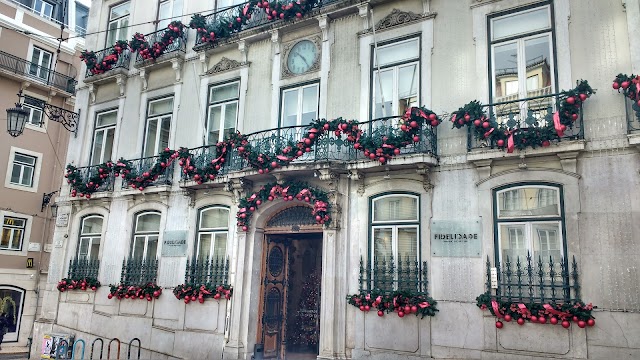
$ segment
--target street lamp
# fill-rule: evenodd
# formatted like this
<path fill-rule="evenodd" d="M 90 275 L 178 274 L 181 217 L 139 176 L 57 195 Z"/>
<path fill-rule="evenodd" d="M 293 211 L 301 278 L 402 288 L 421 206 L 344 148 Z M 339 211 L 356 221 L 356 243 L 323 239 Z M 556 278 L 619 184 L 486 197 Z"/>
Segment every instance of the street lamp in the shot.
<path fill-rule="evenodd" d="M 28 119 L 29 113 L 28 111 L 24 109 L 20 103 L 16 103 L 14 108 L 7 109 L 7 131 L 12 137 L 16 137 L 22 134 L 24 130 L 25 125 Z"/>

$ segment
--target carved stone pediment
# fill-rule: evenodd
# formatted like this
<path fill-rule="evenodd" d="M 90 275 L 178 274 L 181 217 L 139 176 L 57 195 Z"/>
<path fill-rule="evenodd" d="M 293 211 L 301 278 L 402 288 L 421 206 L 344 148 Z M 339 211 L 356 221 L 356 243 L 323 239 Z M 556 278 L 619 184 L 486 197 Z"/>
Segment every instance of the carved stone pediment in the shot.
<path fill-rule="evenodd" d="M 375 24 L 375 31 L 383 31 L 387 29 L 419 21 L 423 19 L 434 18 L 437 14 L 433 12 L 422 14 L 417 14 L 410 11 L 402 11 L 398 9 L 393 9 L 391 13 L 386 16 Z M 370 28 L 360 33 L 361 34 L 365 34 L 370 33 L 374 30 Z"/>
<path fill-rule="evenodd" d="M 210 74 L 218 73 L 238 68 L 250 64 L 247 62 L 241 62 L 223 57 L 219 62 L 214 65 L 211 69 L 206 72 L 207 75 Z"/>

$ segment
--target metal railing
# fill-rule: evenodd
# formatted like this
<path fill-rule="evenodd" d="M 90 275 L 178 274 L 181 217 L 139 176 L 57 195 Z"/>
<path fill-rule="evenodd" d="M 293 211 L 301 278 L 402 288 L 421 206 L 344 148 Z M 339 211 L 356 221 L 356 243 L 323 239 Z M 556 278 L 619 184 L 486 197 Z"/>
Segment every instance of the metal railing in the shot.
<path fill-rule="evenodd" d="M 54 87 L 60 90 L 70 93 L 75 93 L 75 89 L 77 82 L 76 80 L 66 75 L 54 71 L 47 67 L 43 67 L 37 64 L 15 56 L 2 51 L 0 51 L 0 68 L 17 75 L 23 76 Z"/>
<path fill-rule="evenodd" d="M 76 25 L 75 27 L 75 31 L 79 37 L 85 38 L 87 30 L 83 27 L 79 25 Z"/>
<path fill-rule="evenodd" d="M 115 64 L 112 65 L 110 70 L 118 68 L 129 69 L 130 57 L 130 49 L 123 49 L 122 53 L 118 55 L 118 59 Z M 103 61 L 105 57 L 111 55 L 114 51 L 114 47 L 113 46 L 94 52 L 96 56 L 96 60 L 99 62 Z M 95 75 L 88 69 L 87 70 L 85 76 L 87 78 Z"/>
<path fill-rule="evenodd" d="M 553 113 L 559 108 L 559 104 L 566 93 L 562 92 L 553 94 L 546 94 L 522 99 L 518 99 L 498 102 L 492 104 L 482 105 L 489 118 L 495 120 L 500 126 L 510 130 L 533 131 L 537 128 L 543 128 L 549 126 L 553 126 Z M 578 119 L 575 120 L 572 128 L 567 128 L 561 139 L 564 140 L 584 139 L 583 116 L 583 111 L 581 106 L 579 113 Z M 469 151 L 479 148 L 495 148 L 496 144 L 488 140 L 479 140 L 474 136 L 472 127 L 468 126 L 467 149 Z"/>
<path fill-rule="evenodd" d="M 415 258 L 412 259 L 407 256 L 404 260 L 400 256 L 396 261 L 392 255 L 388 257 L 376 257 L 372 263 L 366 264 L 362 257 L 360 258 L 359 277 L 359 289 L 361 293 L 373 291 L 385 293 L 391 293 L 395 291 L 408 291 L 415 292 L 419 294 L 428 294 L 428 286 L 427 261 L 421 263 Z"/>
<path fill-rule="evenodd" d="M 187 34 L 188 27 L 187 29 L 185 26 L 182 36 L 173 40 L 173 42 L 166 47 L 162 54 L 166 54 L 178 51 L 186 52 Z M 145 35 L 144 38 L 146 42 L 148 42 L 150 48 L 156 43 L 161 42 L 164 35 L 170 29 L 166 28 Z M 140 63 L 146 60 L 140 55 L 139 51 L 136 56 L 136 63 Z"/>
<path fill-rule="evenodd" d="M 43 14 L 32 6 L 29 6 L 19 1 L 13 0 L 11 0 L 13 3 L 18 5 L 23 8 L 28 10 L 32 13 L 45 19 L 53 22 L 59 25 L 63 25 L 63 22 L 60 21 L 52 17 Z"/>
<path fill-rule="evenodd" d="M 131 160 L 131 169 L 130 176 L 136 177 L 141 175 L 145 172 L 147 172 L 158 162 L 159 156 L 152 157 L 142 158 Z M 150 183 L 148 186 L 166 185 L 172 185 L 174 164 L 173 161 L 170 165 L 164 168 L 163 172 L 159 175 L 157 179 Z M 123 179 L 122 184 L 122 189 L 126 189 L 130 187 L 127 181 Z"/>
<path fill-rule="evenodd" d="M 121 274 L 121 279 L 120 283 L 126 285 L 144 285 L 150 283 L 156 283 L 158 267 L 158 259 L 147 261 L 143 259 L 125 259 L 123 262 Z"/>
<path fill-rule="evenodd" d="M 631 99 L 625 96 L 625 107 L 628 133 L 640 133 L 640 103 L 636 103 Z"/>
<path fill-rule="evenodd" d="M 229 268 L 229 259 L 222 257 L 215 257 L 215 259 L 210 258 L 202 259 L 198 259 L 192 258 L 191 261 L 187 258 L 185 277 L 185 284 L 212 285 L 219 285 L 228 284 Z"/>
<path fill-rule="evenodd" d="M 95 260 L 74 258 L 74 259 L 70 260 L 69 265 L 68 274 L 68 278 L 74 279 L 91 278 L 97 279 L 100 265 L 100 261 L 96 259 Z"/>
<path fill-rule="evenodd" d="M 220 9 L 210 14 L 204 16 L 207 26 L 214 26 L 222 21 L 236 16 L 247 4 L 252 4 L 248 1 L 240 4 Z M 254 6 L 250 6 L 249 10 L 251 17 L 249 21 L 241 27 L 240 32 L 246 30 L 258 27 L 266 24 L 279 22 L 283 20 L 269 20 L 265 11 L 261 8 Z M 197 35 L 195 43 L 194 50 L 198 51 L 205 50 L 214 46 L 213 44 L 203 41 L 201 37 Z M 346 0 L 307 0 L 310 1 L 314 1 L 314 8 L 321 8 L 330 4 L 337 3 Z"/>
<path fill-rule="evenodd" d="M 99 165 L 91 165 L 93 166 L 79 167 L 76 171 L 81 173 L 82 177 L 83 183 L 87 183 L 90 182 L 92 178 L 98 178 L 100 173 L 99 172 Z M 114 181 L 115 179 L 113 173 L 110 173 L 100 186 L 95 192 L 99 192 L 112 191 L 114 190 Z"/>
<path fill-rule="evenodd" d="M 491 263 L 488 256 L 486 263 L 487 278 L 486 286 L 488 291 L 494 290 L 496 298 L 501 301 L 538 303 L 555 302 L 562 301 L 566 302 L 580 299 L 580 291 L 578 265 L 574 256 L 570 265 L 567 258 L 555 258 L 550 256 L 548 260 L 544 260 L 540 256 L 536 261 L 528 251 L 526 257 L 506 258 L 502 263 L 498 262 L 495 266 L 499 285 L 496 289 L 491 289 Z"/>

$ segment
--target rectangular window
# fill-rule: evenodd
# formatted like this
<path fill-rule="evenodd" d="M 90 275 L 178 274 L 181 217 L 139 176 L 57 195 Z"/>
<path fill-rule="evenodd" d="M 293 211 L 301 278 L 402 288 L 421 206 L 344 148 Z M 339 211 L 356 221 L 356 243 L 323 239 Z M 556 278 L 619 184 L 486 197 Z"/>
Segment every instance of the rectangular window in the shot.
<path fill-rule="evenodd" d="M 157 155 L 161 149 L 168 147 L 173 108 L 173 96 L 161 99 L 153 100 L 149 101 L 148 105 L 145 135 L 143 147 L 143 157 L 151 157 Z"/>
<path fill-rule="evenodd" d="M 44 125 L 43 118 L 44 101 L 36 98 L 25 95 L 22 99 L 22 104 L 23 108 L 29 112 L 27 124 L 39 127 L 41 127 Z"/>
<path fill-rule="evenodd" d="M 197 237 L 196 259 L 199 261 L 207 261 L 212 259 L 221 263 L 226 257 L 226 251 L 228 235 L 229 219 L 229 209 L 221 207 L 211 207 L 200 210 Z"/>
<path fill-rule="evenodd" d="M 230 134 L 236 131 L 239 101 L 239 81 L 231 83 L 211 86 L 209 91 L 208 128 L 206 144 L 211 145 L 215 144 L 225 138 Z"/>
<path fill-rule="evenodd" d="M 158 19 L 157 30 L 165 29 L 171 21 L 180 20 L 180 16 L 182 15 L 183 0 L 166 0 L 159 3 L 158 15 Z"/>
<path fill-rule="evenodd" d="M 42 49 L 34 46 L 32 51 L 32 55 L 31 62 L 29 66 L 29 74 L 44 80 L 48 79 L 49 75 L 50 68 L 53 57 L 52 53 Z"/>
<path fill-rule="evenodd" d="M 4 250 L 21 251 L 27 222 L 27 219 L 22 218 L 5 216 L 3 221 L 2 234 L 0 241 L 0 249 Z"/>
<path fill-rule="evenodd" d="M 372 77 L 372 107 L 371 111 L 373 118 L 378 118 L 402 115 L 407 107 L 418 106 L 419 101 L 420 83 L 420 38 L 416 37 L 381 46 L 373 50 Z"/>
<path fill-rule="evenodd" d="M 280 126 L 282 127 L 297 126 L 310 124 L 314 120 L 318 119 L 319 93 L 319 84 L 315 83 L 294 88 L 288 89 L 282 91 L 281 115 Z"/>
<path fill-rule="evenodd" d="M 51 3 L 43 0 L 35 0 L 34 5 L 34 11 L 41 16 L 47 18 L 47 19 L 51 19 L 53 15 L 54 6 L 55 5 Z"/>
<path fill-rule="evenodd" d="M 10 183 L 27 187 L 33 187 L 33 180 L 36 163 L 37 158 L 35 157 L 19 153 L 16 152 L 14 156 Z"/>
<path fill-rule="evenodd" d="M 217 0 L 217 10 L 225 9 L 226 8 L 246 2 L 246 0 Z"/>
<path fill-rule="evenodd" d="M 113 149 L 115 133 L 117 121 L 117 110 L 111 110 L 97 114 L 93 139 L 93 143 L 91 157 L 91 165 L 95 165 L 100 164 L 112 159 L 113 155 Z"/>
<path fill-rule="evenodd" d="M 127 2 L 111 7 L 109 13 L 109 17 L 107 33 L 107 47 L 112 46 L 118 40 L 128 40 L 128 30 L 130 10 L 130 2 Z"/>
<path fill-rule="evenodd" d="M 80 36 L 84 37 L 86 33 L 88 17 L 89 15 L 89 9 L 76 1 L 76 21 L 75 25 L 76 29 L 75 30 Z"/>

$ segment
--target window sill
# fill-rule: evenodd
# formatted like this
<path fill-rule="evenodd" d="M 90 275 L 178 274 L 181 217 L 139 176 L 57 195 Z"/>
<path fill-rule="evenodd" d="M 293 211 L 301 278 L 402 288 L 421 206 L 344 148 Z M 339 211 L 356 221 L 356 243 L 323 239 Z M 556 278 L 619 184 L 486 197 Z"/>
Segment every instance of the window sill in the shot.
<path fill-rule="evenodd" d="M 0 249 L 0 256 L 21 256 L 25 257 L 28 255 L 28 251 L 26 249 L 18 250 L 10 250 Z"/>
<path fill-rule="evenodd" d="M 43 133 L 47 133 L 47 129 L 43 126 L 38 126 L 31 124 L 27 123 L 26 125 L 25 123 L 25 128 L 28 129 L 39 132 Z"/>
<path fill-rule="evenodd" d="M 32 186 L 30 187 L 19 185 L 13 184 L 8 182 L 6 183 L 5 184 L 5 188 L 22 191 L 36 193 L 38 189 Z"/>
<path fill-rule="evenodd" d="M 629 145 L 633 146 L 637 146 L 640 150 L 640 133 L 633 133 L 627 135 L 629 141 Z"/>

